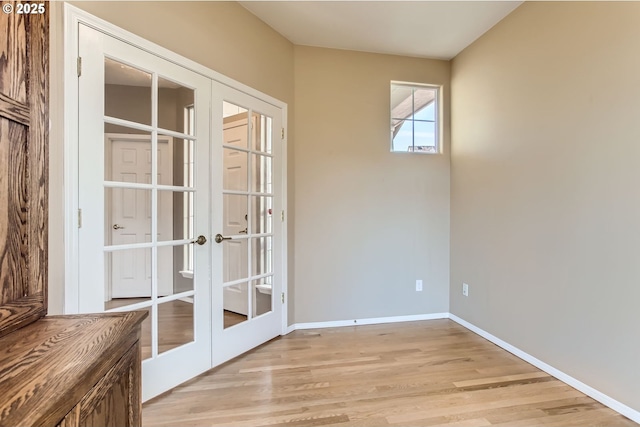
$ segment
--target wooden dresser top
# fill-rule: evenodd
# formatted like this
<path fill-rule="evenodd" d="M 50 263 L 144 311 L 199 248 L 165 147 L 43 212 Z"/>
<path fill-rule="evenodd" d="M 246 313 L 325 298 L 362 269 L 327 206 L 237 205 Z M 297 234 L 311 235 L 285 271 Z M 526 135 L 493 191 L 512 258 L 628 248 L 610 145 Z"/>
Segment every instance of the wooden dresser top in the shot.
<path fill-rule="evenodd" d="M 50 316 L 22 328 L 0 339 L 0 426 L 54 425 L 63 418 L 84 395 L 105 373 L 139 338 L 140 330 L 138 326 L 149 313 L 145 312 L 106 313 L 86 315 Z"/>

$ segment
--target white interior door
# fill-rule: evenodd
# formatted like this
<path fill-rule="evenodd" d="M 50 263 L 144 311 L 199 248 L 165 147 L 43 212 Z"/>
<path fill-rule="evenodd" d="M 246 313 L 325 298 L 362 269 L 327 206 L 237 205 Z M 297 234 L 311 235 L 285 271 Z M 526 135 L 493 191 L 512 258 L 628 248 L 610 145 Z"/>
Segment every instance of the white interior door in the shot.
<path fill-rule="evenodd" d="M 115 310 L 147 310 L 150 317 L 142 324 L 143 401 L 157 395 L 211 367 L 211 291 L 210 277 L 211 243 L 203 241 L 210 236 L 210 110 L 211 80 L 177 65 L 80 23 L 79 30 L 79 53 L 82 60 L 82 74 L 78 79 L 79 102 L 79 217 L 79 305 L 81 313 Z M 104 144 L 107 134 L 118 134 L 120 139 Z M 171 150 L 163 149 L 167 140 L 173 141 Z M 128 275 L 128 282 L 112 277 Z M 194 244 L 198 235 L 203 235 L 198 244 Z"/>
<path fill-rule="evenodd" d="M 150 194 L 125 188 L 113 188 L 113 197 L 106 200 L 105 212 L 107 216 L 105 227 L 107 245 L 120 245 L 151 242 L 151 236 L 146 227 L 151 221 L 150 200 L 145 200 Z M 106 180 L 111 181 L 144 184 L 151 184 L 151 139 L 143 135 L 119 134 L 106 134 L 105 142 L 106 162 L 105 166 Z M 105 291 L 106 300 L 121 298 L 150 297 L 151 283 L 150 259 L 136 259 L 144 254 L 134 252 L 117 251 L 112 254 L 111 263 L 107 268 L 111 276 L 106 282 L 111 285 Z M 158 180 L 166 179 L 173 180 L 173 146 L 171 137 L 159 137 L 157 143 L 157 158 Z M 173 251 L 163 251 L 158 254 L 158 296 L 168 296 L 172 290 L 172 280 Z M 158 198 L 158 240 L 169 240 L 168 236 L 172 236 L 173 220 L 172 200 L 168 197 Z"/>
<path fill-rule="evenodd" d="M 214 82 L 212 88 L 213 174 L 212 189 L 213 199 L 212 234 L 219 235 L 212 245 L 213 257 L 213 360 L 215 366 L 281 334 L 282 330 L 282 216 L 282 188 L 281 141 L 282 113 L 281 109 L 242 92 Z"/>

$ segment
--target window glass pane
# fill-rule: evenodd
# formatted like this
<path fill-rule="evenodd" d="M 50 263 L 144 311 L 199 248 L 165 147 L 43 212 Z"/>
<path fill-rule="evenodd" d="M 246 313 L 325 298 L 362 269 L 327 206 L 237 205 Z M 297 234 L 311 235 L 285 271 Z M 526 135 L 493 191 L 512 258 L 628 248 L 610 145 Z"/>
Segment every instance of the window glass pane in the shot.
<path fill-rule="evenodd" d="M 248 278 L 248 239 L 244 238 L 233 238 L 235 239 L 225 241 L 223 247 L 223 278 L 224 282 L 229 282 Z"/>
<path fill-rule="evenodd" d="M 193 129 L 189 129 L 189 123 L 185 123 L 185 109 L 194 105 L 195 92 L 191 89 L 183 87 L 179 84 L 165 78 L 159 76 L 158 81 L 158 127 L 177 132 L 185 132 L 185 130 L 190 130 L 193 136 Z"/>
<path fill-rule="evenodd" d="M 436 118 L 435 113 L 435 102 L 431 102 L 431 103 L 424 106 L 421 110 L 417 110 L 415 114 L 415 120 L 428 121 L 434 122 Z"/>
<path fill-rule="evenodd" d="M 157 250 L 158 262 L 158 296 L 162 297 L 193 290 L 194 286 L 193 273 L 192 269 L 185 268 L 185 253 L 187 253 L 193 248 L 194 244 L 185 244 L 187 245 L 165 246 L 159 246 Z"/>
<path fill-rule="evenodd" d="M 409 120 L 401 120 L 398 124 L 392 131 L 392 151 L 399 152 L 408 152 L 413 145 L 413 121 Z"/>
<path fill-rule="evenodd" d="M 223 289 L 223 313 L 224 329 L 243 322 L 248 319 L 248 296 L 248 283 L 242 283 L 228 286 Z"/>
<path fill-rule="evenodd" d="M 128 249 L 109 252 L 105 252 L 105 291 L 106 297 L 105 309 L 111 309 L 146 301 L 151 298 L 151 269 L 152 265 L 151 260 L 151 248 L 145 248 L 143 249 Z"/>
<path fill-rule="evenodd" d="M 272 193 L 272 182 L 271 178 L 272 170 L 272 161 L 271 157 L 257 155 L 253 155 L 253 164 L 252 191 L 260 193 Z"/>
<path fill-rule="evenodd" d="M 104 156 L 105 180 L 110 181 L 134 183 L 151 183 L 151 134 L 128 128 L 117 126 L 115 127 L 109 124 L 105 124 Z"/>
<path fill-rule="evenodd" d="M 396 119 L 411 119 L 413 114 L 413 91 L 412 87 L 393 84 L 391 86 L 391 118 Z"/>
<path fill-rule="evenodd" d="M 414 119 L 418 120 L 417 113 L 423 110 L 427 105 L 431 104 L 433 105 L 436 98 L 437 90 L 430 88 L 427 89 L 423 88 L 416 88 L 414 91 L 414 106 L 413 108 L 415 117 Z M 426 120 L 431 120 L 435 119 L 432 117 L 429 119 Z M 430 110 L 433 112 L 434 110 Z"/>
<path fill-rule="evenodd" d="M 273 209 L 272 211 L 273 201 L 272 197 L 254 196 L 252 197 L 251 218 L 251 233 L 257 234 L 272 233 L 272 227 Z"/>
<path fill-rule="evenodd" d="M 194 341 L 194 314 L 192 297 L 184 300 L 176 300 L 158 304 L 158 352 L 159 354 L 188 343 Z"/>
<path fill-rule="evenodd" d="M 272 276 L 252 281 L 253 297 L 252 305 L 253 307 L 253 318 L 271 311 L 272 309 L 272 283 L 271 285 Z"/>
<path fill-rule="evenodd" d="M 171 174 L 167 179 L 159 177 L 159 183 L 163 185 L 170 185 L 184 187 L 189 187 L 193 188 L 195 185 L 195 162 L 196 154 L 195 141 L 173 138 L 172 163 L 173 169 Z M 161 140 L 163 136 L 159 136 L 159 145 Z"/>
<path fill-rule="evenodd" d="M 242 195 L 235 195 L 225 194 L 223 197 L 223 234 L 227 236 L 229 235 L 246 234 L 248 233 L 248 196 Z"/>
<path fill-rule="evenodd" d="M 414 124 L 414 143 L 416 151 L 421 149 L 417 147 L 429 147 L 435 149 L 436 145 L 436 140 L 435 123 L 431 122 L 424 122 L 416 121 Z"/>
<path fill-rule="evenodd" d="M 247 181 L 248 159 L 247 152 L 232 149 L 226 148 L 223 151 L 223 190 L 247 191 L 248 189 Z"/>
<path fill-rule="evenodd" d="M 152 125 L 151 116 L 151 74 L 128 65 L 109 58 L 105 58 L 105 86 L 104 90 L 105 98 L 105 103 L 104 107 L 105 115 L 138 123 L 148 125 Z"/>
<path fill-rule="evenodd" d="M 225 101 L 223 104 L 223 141 L 225 145 L 246 148 L 248 147 L 248 110 Z"/>
<path fill-rule="evenodd" d="M 192 205 L 194 193 L 190 192 L 186 192 L 158 190 L 158 226 L 158 241 L 181 240 L 194 238 Z"/>
<path fill-rule="evenodd" d="M 254 113 L 254 130 L 252 138 L 252 150 L 271 153 L 272 149 L 272 118 L 258 113 Z"/>
<path fill-rule="evenodd" d="M 105 198 L 105 245 L 120 245 L 149 242 L 151 234 L 151 190 L 144 190 L 125 188 L 105 188 L 104 192 Z"/>
<path fill-rule="evenodd" d="M 253 256 L 252 261 L 252 276 L 260 275 L 273 272 L 272 249 L 272 237 L 261 237 L 252 239 L 252 252 Z"/>
<path fill-rule="evenodd" d="M 246 119 L 248 110 L 247 109 L 226 101 L 223 101 L 223 118 L 234 117 L 234 119 L 239 119 L 243 118 Z"/>

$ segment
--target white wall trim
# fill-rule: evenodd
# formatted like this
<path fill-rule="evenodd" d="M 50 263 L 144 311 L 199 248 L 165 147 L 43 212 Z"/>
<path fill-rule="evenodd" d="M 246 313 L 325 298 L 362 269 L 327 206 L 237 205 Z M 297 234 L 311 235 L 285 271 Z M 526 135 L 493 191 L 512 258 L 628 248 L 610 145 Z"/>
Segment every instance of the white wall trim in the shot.
<path fill-rule="evenodd" d="M 449 313 L 449 318 L 457 323 L 518 357 L 523 360 L 531 364 L 561 381 L 596 400 L 601 403 L 635 422 L 640 423 L 640 411 L 637 411 L 584 383 L 557 369 L 493 335 L 453 314 Z"/>
<path fill-rule="evenodd" d="M 291 331 L 296 330 L 327 328 L 367 325 L 391 323 L 416 321 L 427 320 L 446 319 L 449 317 L 449 313 L 433 313 L 431 314 L 425 314 L 374 318 L 370 318 L 321 322 L 299 323 L 295 324 L 290 327 Z"/>

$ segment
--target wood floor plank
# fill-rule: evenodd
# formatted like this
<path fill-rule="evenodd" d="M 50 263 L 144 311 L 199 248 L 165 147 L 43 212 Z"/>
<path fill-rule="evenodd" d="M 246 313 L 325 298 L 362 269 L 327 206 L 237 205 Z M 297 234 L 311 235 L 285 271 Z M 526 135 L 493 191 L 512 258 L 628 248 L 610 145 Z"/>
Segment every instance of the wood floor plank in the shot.
<path fill-rule="evenodd" d="M 407 323 L 298 331 L 272 341 L 202 375 L 143 405 L 143 426 L 216 426 L 239 427 L 272 426 L 422 426 L 445 425 L 456 426 L 523 425 L 591 425 L 634 426 L 638 425 L 448 319 Z"/>

